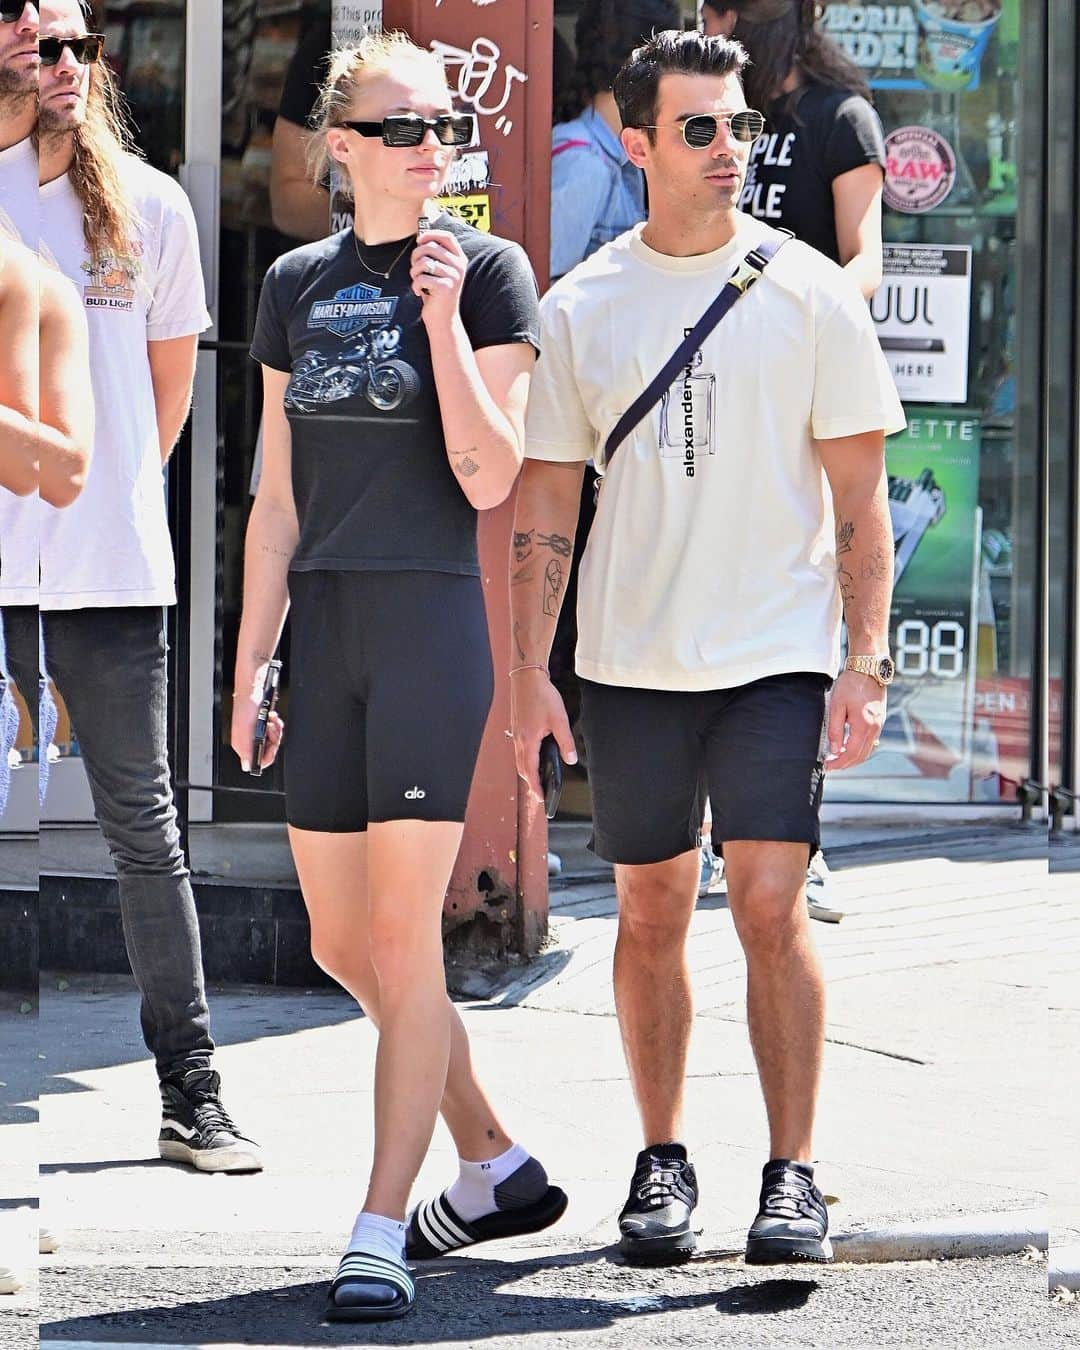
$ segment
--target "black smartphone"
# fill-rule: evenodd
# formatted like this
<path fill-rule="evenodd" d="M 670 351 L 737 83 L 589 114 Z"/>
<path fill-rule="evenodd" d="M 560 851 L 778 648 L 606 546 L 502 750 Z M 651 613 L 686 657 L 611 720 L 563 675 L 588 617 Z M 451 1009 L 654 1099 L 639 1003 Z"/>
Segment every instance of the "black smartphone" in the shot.
<path fill-rule="evenodd" d="M 270 715 L 276 708 L 282 664 L 280 660 L 274 659 L 269 661 L 262 691 L 254 734 L 252 755 L 249 773 L 258 778 L 263 772 L 261 757 L 265 745 Z"/>
<path fill-rule="evenodd" d="M 541 742 L 539 754 L 539 774 L 546 815 L 549 820 L 554 819 L 557 811 L 561 795 L 563 778 L 561 757 L 555 737 L 549 733 Z"/>

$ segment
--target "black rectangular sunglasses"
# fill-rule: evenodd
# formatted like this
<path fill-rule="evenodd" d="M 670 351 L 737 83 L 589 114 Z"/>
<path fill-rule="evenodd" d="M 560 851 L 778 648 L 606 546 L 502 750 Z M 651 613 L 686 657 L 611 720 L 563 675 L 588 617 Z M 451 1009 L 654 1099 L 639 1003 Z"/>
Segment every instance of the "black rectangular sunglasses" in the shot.
<path fill-rule="evenodd" d="M 82 65 L 95 64 L 99 59 L 104 46 L 105 38 L 103 34 L 90 33 L 77 37 L 39 37 L 38 47 L 41 64 L 45 66 L 52 66 L 58 63 L 66 46 L 70 49 L 76 61 Z"/>
<path fill-rule="evenodd" d="M 465 146 L 473 141 L 475 130 L 475 116 L 471 113 L 450 113 L 427 119 L 411 114 L 396 114 L 387 116 L 378 122 L 344 120 L 340 125 L 369 138 L 380 137 L 385 146 L 400 148 L 419 146 L 430 128 L 440 143 L 447 146 Z"/>

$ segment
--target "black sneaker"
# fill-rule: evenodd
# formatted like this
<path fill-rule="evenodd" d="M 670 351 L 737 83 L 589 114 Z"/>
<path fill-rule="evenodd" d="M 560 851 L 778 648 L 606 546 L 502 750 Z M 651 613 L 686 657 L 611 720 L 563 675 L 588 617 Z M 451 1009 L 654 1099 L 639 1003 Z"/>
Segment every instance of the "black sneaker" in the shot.
<path fill-rule="evenodd" d="M 220 1101 L 220 1074 L 208 1068 L 194 1068 L 165 1077 L 160 1083 L 163 1117 L 159 1141 L 159 1154 L 164 1159 L 186 1163 L 206 1172 L 245 1172 L 262 1170 L 263 1165 L 259 1146 L 241 1134 Z"/>
<path fill-rule="evenodd" d="M 826 1263 L 833 1259 L 832 1245 L 828 1237 L 828 1215 L 823 1195 L 813 1182 L 813 1166 L 784 1159 L 768 1161 L 764 1168 L 758 1214 L 748 1234 L 745 1257 L 747 1264 Z"/>
<path fill-rule="evenodd" d="M 681 1144 L 660 1145 L 661 1155 L 647 1148 L 638 1154 L 628 1199 L 619 1216 L 620 1242 L 618 1251 L 630 1261 L 639 1264 L 662 1265 L 675 1264 L 689 1259 L 696 1249 L 696 1238 L 690 1226 L 691 1215 L 698 1202 L 698 1189 L 695 1171 Z"/>

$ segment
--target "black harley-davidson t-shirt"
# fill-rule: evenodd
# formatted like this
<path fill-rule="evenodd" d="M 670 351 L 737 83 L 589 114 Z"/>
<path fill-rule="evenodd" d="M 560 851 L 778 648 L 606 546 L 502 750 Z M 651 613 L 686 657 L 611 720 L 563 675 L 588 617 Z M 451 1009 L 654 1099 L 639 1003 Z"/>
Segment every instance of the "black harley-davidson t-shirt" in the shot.
<path fill-rule="evenodd" d="M 477 576 L 476 514 L 449 466 L 420 299 L 409 289 L 410 244 L 392 269 L 389 281 L 363 269 L 351 229 L 279 256 L 265 276 L 251 348 L 253 359 L 290 375 L 284 402 L 291 431 L 292 482 L 301 533 L 291 570 L 424 570 Z M 538 296 L 535 278 L 523 249 L 444 214 L 432 224 L 455 234 L 469 262 L 458 307 L 473 349 L 524 342 L 538 348 Z M 384 272 L 407 241 L 401 240 L 374 248 L 361 246 L 365 262 Z"/>
<path fill-rule="evenodd" d="M 813 83 L 778 98 L 769 108 L 764 132 L 751 149 L 746 178 L 739 205 L 742 210 L 777 227 L 788 229 L 798 238 L 840 263 L 832 190 L 833 179 L 866 163 L 886 164 L 883 129 L 873 106 L 859 95 Z"/>

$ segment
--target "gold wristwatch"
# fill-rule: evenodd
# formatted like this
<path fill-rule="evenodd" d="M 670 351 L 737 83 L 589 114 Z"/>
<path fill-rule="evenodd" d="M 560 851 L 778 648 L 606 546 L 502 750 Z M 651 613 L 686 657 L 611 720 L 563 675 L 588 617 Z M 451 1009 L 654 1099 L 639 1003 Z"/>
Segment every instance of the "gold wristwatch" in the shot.
<path fill-rule="evenodd" d="M 884 689 L 891 684 L 895 676 L 895 665 L 889 654 L 884 655 L 858 656 L 847 656 L 844 666 L 844 671 L 853 671 L 871 677 Z"/>

